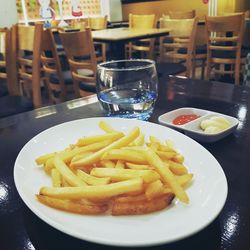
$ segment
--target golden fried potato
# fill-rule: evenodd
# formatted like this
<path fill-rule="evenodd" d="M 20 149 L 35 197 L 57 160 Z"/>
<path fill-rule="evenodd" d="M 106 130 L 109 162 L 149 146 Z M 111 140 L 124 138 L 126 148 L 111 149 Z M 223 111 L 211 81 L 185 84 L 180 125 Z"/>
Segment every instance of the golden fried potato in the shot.
<path fill-rule="evenodd" d="M 118 202 L 120 201 L 115 199 L 112 208 L 112 215 L 118 216 L 119 215 L 134 215 L 145 214 L 161 210 L 165 208 L 170 205 L 174 197 L 174 194 L 170 193 L 169 193 L 160 197 L 150 200 L 142 200 L 131 202 Z"/>
<path fill-rule="evenodd" d="M 102 214 L 107 211 L 109 205 L 105 204 L 94 204 L 86 203 L 70 200 L 60 199 L 46 196 L 42 195 L 36 195 L 37 199 L 42 203 L 50 207 L 69 212 L 83 214 Z"/>

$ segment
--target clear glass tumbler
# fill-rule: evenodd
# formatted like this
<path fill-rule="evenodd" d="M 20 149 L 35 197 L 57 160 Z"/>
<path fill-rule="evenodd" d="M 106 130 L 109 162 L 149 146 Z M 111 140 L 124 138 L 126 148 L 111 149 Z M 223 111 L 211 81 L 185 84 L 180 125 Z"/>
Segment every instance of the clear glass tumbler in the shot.
<path fill-rule="evenodd" d="M 124 60 L 104 62 L 97 66 L 97 95 L 105 116 L 129 118 L 133 118 L 143 120 L 147 120 L 152 113 L 158 94 L 158 80 L 157 73 L 154 61 L 145 59 L 132 59 L 128 60 Z"/>

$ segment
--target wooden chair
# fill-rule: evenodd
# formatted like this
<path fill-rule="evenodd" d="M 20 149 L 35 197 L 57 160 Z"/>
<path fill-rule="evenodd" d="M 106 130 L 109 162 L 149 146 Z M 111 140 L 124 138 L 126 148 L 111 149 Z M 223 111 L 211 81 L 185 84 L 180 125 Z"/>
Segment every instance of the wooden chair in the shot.
<path fill-rule="evenodd" d="M 64 49 L 69 63 L 70 69 L 72 76 L 74 85 L 74 89 L 77 96 L 86 96 L 92 94 L 96 92 L 96 74 L 97 60 L 95 52 L 94 45 L 90 29 L 86 28 L 84 31 L 74 32 L 65 32 L 59 31 L 59 32 Z"/>
<path fill-rule="evenodd" d="M 97 17 L 89 17 L 88 20 L 88 26 L 89 26 L 91 30 L 98 30 L 107 29 L 107 16 L 99 16 Z M 106 54 L 107 48 L 105 43 L 95 42 L 94 43 L 94 44 L 97 56 L 97 60 L 98 62 L 102 61 L 106 61 Z"/>
<path fill-rule="evenodd" d="M 33 109 L 33 105 L 31 101 L 26 97 L 20 96 L 19 89 L 17 85 L 15 74 L 16 72 L 13 58 L 12 47 L 11 31 L 7 28 L 2 28 L 0 31 L 0 57 L 1 55 L 0 64 L 0 77 L 3 81 L 1 86 L 1 93 L 4 87 L 6 92 L 0 95 L 0 118 L 12 115 L 31 110 Z"/>
<path fill-rule="evenodd" d="M 194 67 L 193 63 L 195 58 L 195 40 L 198 18 L 194 18 L 192 19 L 166 19 L 160 23 L 160 27 L 166 27 L 171 29 L 170 34 L 168 38 L 172 40 L 166 43 L 165 44 L 164 38 L 160 38 L 160 60 L 161 62 L 166 59 L 172 62 L 177 62 L 185 64 L 186 68 L 185 76 L 190 77 L 193 75 Z"/>
<path fill-rule="evenodd" d="M 168 14 L 170 19 L 191 19 L 195 17 L 196 16 L 196 12 L 194 9 L 190 11 L 169 11 L 169 13 Z"/>
<path fill-rule="evenodd" d="M 242 53 L 241 49 L 243 36 L 244 26 L 244 13 L 235 15 L 214 17 L 206 16 L 205 20 L 207 47 L 207 66 L 206 79 L 211 79 L 211 73 L 214 72 L 215 76 L 220 75 L 229 75 L 234 76 L 234 80 L 237 85 L 240 83 L 240 77 L 241 65 L 245 63 L 246 54 Z"/>
<path fill-rule="evenodd" d="M 11 55 L 10 57 L 11 49 L 10 51 L 11 45 L 11 41 L 10 30 L 6 28 L 0 28 L 0 80 L 1 78 L 0 87 L 0 96 L 8 95 L 9 94 L 13 94 L 13 93 L 10 76 L 11 76 L 11 72 L 6 72 L 11 69 Z"/>
<path fill-rule="evenodd" d="M 17 81 L 19 84 L 22 94 L 32 97 L 32 100 L 35 108 L 42 107 L 41 86 L 41 62 L 40 58 L 41 52 L 41 47 L 43 28 L 43 23 L 37 23 L 33 26 L 15 25 L 12 28 L 13 49 L 13 53 L 14 57 L 17 67 L 16 69 Z"/>
<path fill-rule="evenodd" d="M 44 73 L 47 88 L 49 95 L 50 101 L 53 103 L 58 103 L 63 102 L 67 100 L 67 92 L 72 91 L 73 85 L 73 81 L 69 70 L 63 71 L 56 43 L 55 41 L 54 32 L 58 32 L 58 30 L 47 29 L 43 31 L 41 51 L 41 61 Z"/>
<path fill-rule="evenodd" d="M 146 57 L 152 59 L 154 58 L 154 50 L 155 38 L 150 38 L 152 39 L 142 39 L 138 41 L 134 42 L 129 42 L 125 49 L 127 58 L 131 58 L 135 52 L 139 52 L 141 56 L 142 57 Z M 156 27 L 156 17 L 154 14 L 148 15 L 135 15 L 130 13 L 129 16 L 129 28 L 134 29 L 132 28 L 141 29 L 148 29 Z"/>

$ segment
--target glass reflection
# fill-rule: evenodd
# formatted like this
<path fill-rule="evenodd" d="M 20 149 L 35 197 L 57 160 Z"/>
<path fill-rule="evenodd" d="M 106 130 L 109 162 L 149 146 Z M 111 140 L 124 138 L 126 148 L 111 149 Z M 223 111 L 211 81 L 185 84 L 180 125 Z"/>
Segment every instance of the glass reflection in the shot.
<path fill-rule="evenodd" d="M 7 200 L 8 192 L 8 185 L 7 187 L 6 183 L 2 182 L 0 182 L 0 205 L 5 201 Z"/>
<path fill-rule="evenodd" d="M 237 115 L 239 120 L 245 120 L 247 112 L 247 110 L 246 106 L 240 106 L 239 110 Z"/>
<path fill-rule="evenodd" d="M 67 107 L 69 110 L 77 108 L 93 103 L 98 101 L 96 95 L 90 97 L 74 100 L 67 102 Z"/>
<path fill-rule="evenodd" d="M 41 108 L 34 110 L 35 112 L 35 118 L 40 118 L 51 115 L 57 113 L 55 106 L 49 106 L 47 107 Z"/>
<path fill-rule="evenodd" d="M 240 217 L 237 211 L 231 214 L 226 221 L 223 232 L 224 236 L 227 240 L 232 240 L 232 237 L 234 237 L 238 235 L 239 234 L 238 230 L 238 226 L 240 223 Z"/>

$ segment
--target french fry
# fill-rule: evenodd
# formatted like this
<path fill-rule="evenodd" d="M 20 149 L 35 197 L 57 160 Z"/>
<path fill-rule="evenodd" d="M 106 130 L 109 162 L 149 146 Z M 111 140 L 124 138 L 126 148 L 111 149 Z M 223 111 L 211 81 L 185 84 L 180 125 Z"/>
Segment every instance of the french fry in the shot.
<path fill-rule="evenodd" d="M 124 136 L 124 134 L 120 132 L 112 132 L 110 133 L 103 134 L 101 135 L 97 135 L 85 137 L 79 139 L 77 143 L 78 146 L 85 146 L 93 143 L 100 142 L 104 140 L 109 140 L 114 141 Z"/>
<path fill-rule="evenodd" d="M 130 145 L 133 146 L 143 146 L 145 141 L 145 135 L 141 133 L 140 134 Z"/>
<path fill-rule="evenodd" d="M 55 187 L 60 187 L 61 185 L 61 176 L 60 172 L 56 169 L 54 169 L 56 168 L 52 169 L 51 174 L 52 182 L 52 186 Z"/>
<path fill-rule="evenodd" d="M 146 187 L 145 194 L 148 200 L 150 200 L 154 198 L 158 197 L 164 194 L 164 190 L 163 183 L 159 180 L 157 180 L 151 183 Z"/>
<path fill-rule="evenodd" d="M 106 159 L 102 160 L 99 162 L 100 167 L 113 168 L 115 167 L 115 163 L 114 162 L 110 160 L 104 160 Z"/>
<path fill-rule="evenodd" d="M 115 168 L 117 168 L 124 169 L 125 167 L 125 165 L 123 161 L 122 160 L 118 160 L 116 163 Z"/>
<path fill-rule="evenodd" d="M 57 154 L 54 158 L 54 163 L 55 167 L 60 173 L 65 180 L 72 186 L 85 186 L 88 185 L 77 176 L 72 172 L 72 171 L 63 161 Z"/>
<path fill-rule="evenodd" d="M 130 162 L 126 162 L 126 167 L 130 169 L 141 170 L 145 170 L 150 169 L 150 166 L 145 164 L 135 164 Z"/>
<path fill-rule="evenodd" d="M 87 151 L 89 152 L 85 152 L 75 155 L 71 160 L 71 162 L 77 161 L 83 158 L 91 155 L 92 154 L 94 153 L 92 152 L 91 152 Z"/>
<path fill-rule="evenodd" d="M 56 153 L 50 153 L 48 154 L 47 154 L 40 156 L 39 157 L 35 159 L 36 164 L 39 165 L 45 164 L 48 159 L 49 161 L 49 159 L 54 157 Z"/>
<path fill-rule="evenodd" d="M 102 155 L 101 159 L 106 160 L 122 160 L 140 164 L 146 164 L 147 162 L 142 154 L 133 150 L 123 149 L 112 149 Z"/>
<path fill-rule="evenodd" d="M 99 127 L 104 131 L 107 133 L 109 133 L 118 132 L 112 128 L 109 124 L 104 121 L 100 121 L 99 123 Z"/>
<path fill-rule="evenodd" d="M 191 182 L 193 177 L 193 174 L 183 174 L 185 175 L 177 176 L 176 175 L 176 179 L 179 184 L 179 185 L 184 186 L 185 186 Z"/>
<path fill-rule="evenodd" d="M 160 140 L 154 136 L 149 136 L 149 139 L 151 143 L 156 143 L 160 144 Z"/>
<path fill-rule="evenodd" d="M 83 198 L 93 200 L 102 200 L 111 198 L 118 195 L 125 194 L 131 192 L 139 191 L 143 190 L 143 180 L 140 178 L 136 178 L 138 179 L 133 179 L 105 185 L 93 186 L 71 187 L 62 187 L 58 188 L 52 187 L 42 187 L 39 194 L 56 198 L 67 199 L 81 199 Z"/>
<path fill-rule="evenodd" d="M 107 146 L 96 152 L 90 156 L 78 161 L 74 162 L 73 162 L 69 165 L 74 168 L 80 167 L 86 164 L 86 165 L 95 163 L 96 162 L 101 158 L 104 153 L 112 149 L 123 147 L 127 145 L 132 142 L 135 138 L 137 138 L 140 133 L 140 131 L 138 127 L 135 127 L 128 135 L 123 137 Z"/>
<path fill-rule="evenodd" d="M 112 128 L 108 123 L 101 121 L 98 125 L 106 134 L 93 135 L 80 138 L 75 144 L 71 144 L 62 151 L 45 154 L 40 156 L 35 159 L 37 165 L 43 165 L 44 171 L 50 175 L 52 182 L 52 187 L 41 187 L 37 199 L 42 203 L 53 208 L 75 213 L 84 214 L 101 214 L 108 212 L 114 215 L 121 215 L 144 214 L 149 213 L 163 209 L 170 205 L 175 196 L 181 201 L 185 203 L 190 202 L 184 188 L 193 181 L 193 174 L 189 173 L 187 168 L 184 163 L 184 156 L 175 149 L 173 143 L 169 139 L 164 143 L 154 136 L 149 136 L 149 141 L 145 141 L 145 136 L 137 126 L 125 135 L 125 134 Z"/>
<path fill-rule="evenodd" d="M 103 140 L 105 141 L 98 142 L 88 145 L 81 147 L 75 148 L 72 150 L 65 150 L 58 153 L 58 154 L 60 157 L 66 164 L 71 162 L 72 159 L 77 155 L 85 153 L 85 152 L 94 151 L 101 149 L 107 146 L 111 143 L 111 140 Z M 45 168 L 46 172 L 50 173 L 50 171 L 54 166 L 54 158 L 49 158 L 45 165 Z M 84 159 L 84 156 L 83 157 Z"/>
<path fill-rule="evenodd" d="M 160 179 L 160 175 L 155 171 L 153 170 L 140 170 L 128 169 L 108 168 L 93 168 L 90 173 L 92 175 L 98 177 L 110 177 L 112 181 L 122 181 L 131 179 L 142 178 L 144 182 L 145 183 L 149 183 L 154 181 Z"/>
<path fill-rule="evenodd" d="M 176 155 L 176 153 L 172 151 L 173 152 L 165 151 L 161 151 L 157 150 L 156 152 L 159 157 L 163 160 L 169 160 L 173 159 Z"/>
<path fill-rule="evenodd" d="M 167 164 L 164 164 L 160 158 L 153 150 L 149 149 L 148 150 L 144 152 L 146 158 L 151 166 L 153 166 L 160 175 L 165 183 L 169 184 L 169 185 L 173 191 L 173 192 L 179 199 L 181 201 L 185 203 L 189 203 L 189 199 L 185 191 L 179 184 L 175 178 L 173 174 L 166 165 Z"/>
<path fill-rule="evenodd" d="M 108 205 L 106 204 L 99 205 L 101 204 L 78 203 L 74 201 L 62 199 L 55 198 L 42 195 L 36 195 L 37 199 L 42 203 L 53 208 L 60 209 L 58 210 L 63 210 L 69 212 L 81 214 L 101 214 L 107 211 L 108 207 Z"/>
<path fill-rule="evenodd" d="M 188 173 L 188 171 L 186 167 L 182 164 L 174 162 L 174 161 L 169 160 L 164 163 L 168 166 L 172 173 L 174 173 L 176 175 L 183 175 Z"/>
<path fill-rule="evenodd" d="M 79 177 L 85 182 L 90 185 L 104 185 L 110 183 L 111 178 L 110 177 L 106 177 L 102 178 L 92 176 L 88 174 L 81 170 L 77 170 L 77 176 Z"/>
<path fill-rule="evenodd" d="M 145 214 L 161 210 L 165 208 L 170 204 L 174 197 L 174 196 L 171 192 L 160 197 L 150 200 L 146 200 L 130 202 L 120 202 L 116 200 L 115 200 L 113 205 L 112 208 L 112 215 L 118 216 L 119 215 L 126 215 Z"/>

